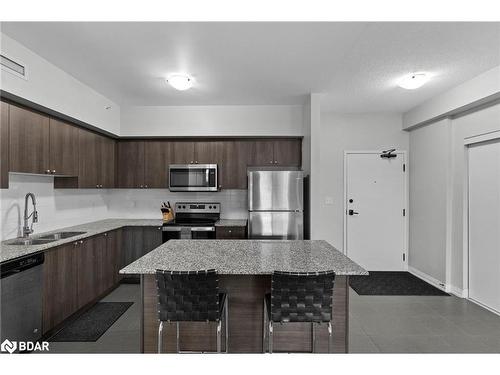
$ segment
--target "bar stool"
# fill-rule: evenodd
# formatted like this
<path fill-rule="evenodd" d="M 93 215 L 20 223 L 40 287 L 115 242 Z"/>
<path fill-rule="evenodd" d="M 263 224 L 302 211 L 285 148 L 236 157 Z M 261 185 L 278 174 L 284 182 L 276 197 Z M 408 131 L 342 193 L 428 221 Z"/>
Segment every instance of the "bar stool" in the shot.
<path fill-rule="evenodd" d="M 271 293 L 267 294 L 264 299 L 263 351 L 265 351 L 267 335 L 269 353 L 273 353 L 273 323 L 311 322 L 312 331 L 312 352 L 315 352 L 315 324 L 327 323 L 329 336 L 328 351 L 331 352 L 333 335 L 332 318 L 333 288 L 335 275 L 334 271 L 328 271 L 309 273 L 302 273 L 274 271 L 272 276 Z"/>
<path fill-rule="evenodd" d="M 156 277 L 158 297 L 158 315 L 159 319 L 158 342 L 158 353 L 161 353 L 163 338 L 163 331 L 164 323 L 176 323 L 176 336 L 177 352 L 180 353 L 179 334 L 179 322 L 217 322 L 217 353 L 221 352 L 222 323 L 224 320 L 225 330 L 225 352 L 228 353 L 228 306 L 226 293 L 220 293 L 218 286 L 218 275 L 215 269 L 198 271 L 174 271 L 156 270 Z"/>

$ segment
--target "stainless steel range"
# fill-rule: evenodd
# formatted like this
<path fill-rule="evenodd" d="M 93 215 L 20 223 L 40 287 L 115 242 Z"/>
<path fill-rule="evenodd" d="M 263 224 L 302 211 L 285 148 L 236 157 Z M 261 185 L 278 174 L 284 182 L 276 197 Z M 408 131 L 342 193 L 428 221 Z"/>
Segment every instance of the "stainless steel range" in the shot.
<path fill-rule="evenodd" d="M 190 202 L 177 202 L 175 205 L 175 220 L 163 224 L 162 235 L 163 242 L 173 239 L 215 239 L 215 224 L 220 218 L 220 203 Z"/>

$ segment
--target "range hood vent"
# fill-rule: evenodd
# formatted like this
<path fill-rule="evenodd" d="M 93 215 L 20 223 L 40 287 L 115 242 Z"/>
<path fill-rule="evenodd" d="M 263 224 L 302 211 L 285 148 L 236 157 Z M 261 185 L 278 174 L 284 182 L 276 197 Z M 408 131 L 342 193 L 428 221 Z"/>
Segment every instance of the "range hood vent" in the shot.
<path fill-rule="evenodd" d="M 1 60 L 0 62 L 2 70 L 4 70 L 17 76 L 22 78 L 27 79 L 26 68 L 24 64 L 17 62 L 10 58 L 5 56 L 6 55 L 1 54 L 0 56 Z"/>

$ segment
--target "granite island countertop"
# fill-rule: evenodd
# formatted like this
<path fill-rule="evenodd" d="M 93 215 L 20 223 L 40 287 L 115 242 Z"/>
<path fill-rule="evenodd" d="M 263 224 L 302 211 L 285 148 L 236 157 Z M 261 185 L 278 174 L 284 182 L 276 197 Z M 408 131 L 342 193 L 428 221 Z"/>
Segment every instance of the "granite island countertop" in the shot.
<path fill-rule="evenodd" d="M 295 272 L 314 272 L 332 270 L 338 275 L 368 275 L 367 271 L 340 252 L 324 240 L 170 240 L 122 269 L 119 273 L 126 274 L 154 274 L 156 269 L 179 271 L 215 269 L 221 274 L 242 275 L 264 275 L 271 274 L 275 270 Z"/>
<path fill-rule="evenodd" d="M 36 253 L 79 240 L 124 227 L 131 226 L 162 226 L 162 219 L 106 219 L 63 228 L 46 232 L 37 232 L 29 237 L 36 238 L 45 235 L 58 232 L 67 232 L 71 231 L 80 232 L 84 232 L 83 234 L 39 245 L 12 245 L 8 243 L 16 239 L 10 239 L 0 243 L 0 263 L 20 257 Z"/>

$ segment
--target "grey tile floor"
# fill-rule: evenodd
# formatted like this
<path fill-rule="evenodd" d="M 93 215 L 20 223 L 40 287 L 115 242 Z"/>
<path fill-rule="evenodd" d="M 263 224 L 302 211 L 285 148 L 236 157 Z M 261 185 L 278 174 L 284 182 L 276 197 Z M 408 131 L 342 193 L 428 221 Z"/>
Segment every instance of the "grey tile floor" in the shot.
<path fill-rule="evenodd" d="M 360 296 L 351 289 L 350 294 L 350 330 L 349 345 L 351 353 L 500 353 L 500 317 L 466 300 L 455 297 L 429 296 Z M 135 302 L 97 342 L 55 342 L 50 344 L 50 353 L 138 353 L 140 349 L 140 286 L 123 284 L 106 297 L 102 301 L 131 301 Z"/>
<path fill-rule="evenodd" d="M 349 345 L 351 353 L 500 353 L 500 317 L 465 299 L 458 298 L 454 296 L 447 297 L 439 296 L 360 296 L 351 289 L 350 294 L 350 340 Z"/>

